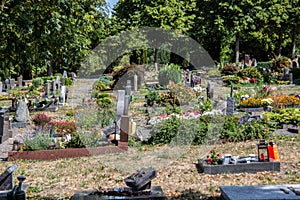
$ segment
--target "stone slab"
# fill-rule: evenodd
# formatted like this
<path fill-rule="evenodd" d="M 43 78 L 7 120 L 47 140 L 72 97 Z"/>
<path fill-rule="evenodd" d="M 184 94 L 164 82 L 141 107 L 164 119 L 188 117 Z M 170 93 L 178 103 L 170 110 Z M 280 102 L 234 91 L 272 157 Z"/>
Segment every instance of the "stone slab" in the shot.
<path fill-rule="evenodd" d="M 200 173 L 213 174 L 217 174 L 236 173 L 253 173 L 267 171 L 276 171 L 280 172 L 280 162 L 257 162 L 245 163 L 241 163 L 225 165 L 207 165 L 203 164 L 203 161 L 199 160 L 198 165 L 199 169 L 198 169 Z"/>
<path fill-rule="evenodd" d="M 23 128 L 27 126 L 27 122 L 13 122 L 12 124 L 12 128 Z"/>
<path fill-rule="evenodd" d="M 294 188 L 296 191 L 300 190 L 300 184 L 295 184 L 297 185 L 271 185 L 249 186 L 220 186 L 221 195 L 221 199 L 228 200 L 248 200 L 252 199 L 261 200 L 284 200 L 282 199 L 291 200 L 299 200 L 300 196 L 295 194 L 290 188 Z"/>
<path fill-rule="evenodd" d="M 164 194 L 161 187 L 159 186 L 152 186 L 151 189 L 151 193 L 150 195 L 136 196 L 102 196 L 95 194 L 98 192 L 94 190 L 80 191 L 76 191 L 74 195 L 71 198 L 71 200 L 104 200 L 113 199 L 132 200 L 142 199 L 153 200 L 166 200 L 167 198 Z M 115 188 L 116 191 L 123 189 L 121 188 Z"/>

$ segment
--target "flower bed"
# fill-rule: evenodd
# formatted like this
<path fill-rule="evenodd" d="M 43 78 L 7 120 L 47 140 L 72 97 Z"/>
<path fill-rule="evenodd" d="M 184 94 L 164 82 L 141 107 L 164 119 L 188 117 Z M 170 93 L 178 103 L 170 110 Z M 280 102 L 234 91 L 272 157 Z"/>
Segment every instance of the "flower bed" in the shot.
<path fill-rule="evenodd" d="M 118 145 L 120 146 L 105 146 L 101 147 L 83 148 L 71 148 L 65 149 L 47 150 L 25 151 L 12 151 L 8 152 L 8 161 L 21 160 L 54 160 L 62 158 L 70 158 L 87 156 L 91 156 L 107 154 L 112 153 L 119 153 L 123 152 L 127 150 L 126 146 L 122 144 Z"/>

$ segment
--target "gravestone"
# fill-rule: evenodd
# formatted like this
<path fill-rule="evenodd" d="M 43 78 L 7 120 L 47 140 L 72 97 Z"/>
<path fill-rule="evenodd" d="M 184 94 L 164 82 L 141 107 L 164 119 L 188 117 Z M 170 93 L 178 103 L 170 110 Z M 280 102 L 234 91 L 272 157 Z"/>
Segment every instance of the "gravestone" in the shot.
<path fill-rule="evenodd" d="M 10 86 L 12 90 L 15 86 L 15 79 L 10 79 Z"/>
<path fill-rule="evenodd" d="M 56 76 L 56 80 L 55 81 L 57 90 L 60 90 L 60 77 L 58 76 Z"/>
<path fill-rule="evenodd" d="M 10 83 L 6 84 L 6 91 L 7 91 L 11 89 L 11 85 L 9 84 Z"/>
<path fill-rule="evenodd" d="M 138 77 L 135 73 L 134 78 L 134 91 L 136 92 L 138 89 Z"/>
<path fill-rule="evenodd" d="M 71 74 L 71 79 L 74 81 L 77 77 L 75 73 L 73 71 Z"/>
<path fill-rule="evenodd" d="M 117 102 L 116 115 L 116 119 L 117 125 L 116 123 L 117 129 L 118 132 L 120 129 L 120 121 L 121 117 L 124 113 L 125 94 L 125 90 L 118 90 L 117 93 Z"/>
<path fill-rule="evenodd" d="M 9 132 L 9 114 L 8 110 L 4 109 L 1 109 L 0 112 L 0 144 L 7 140 L 10 137 Z"/>
<path fill-rule="evenodd" d="M 12 190 L 13 188 L 13 174 L 12 176 L 13 172 L 19 167 L 15 164 L 13 165 L 3 172 L 0 176 L 0 191 L 8 190 Z"/>
<path fill-rule="evenodd" d="M 55 94 L 56 90 L 56 84 L 55 80 L 52 80 L 52 94 Z"/>
<path fill-rule="evenodd" d="M 250 55 L 249 54 L 245 54 L 245 66 L 247 66 L 248 67 L 250 63 Z"/>
<path fill-rule="evenodd" d="M 65 79 L 66 78 L 62 77 L 61 84 L 63 86 L 65 86 Z"/>
<path fill-rule="evenodd" d="M 212 99 L 213 99 L 214 91 L 214 87 L 213 83 L 209 81 L 207 85 L 207 98 Z"/>
<path fill-rule="evenodd" d="M 46 95 L 48 98 L 50 95 L 50 88 L 51 90 L 50 86 L 51 87 L 49 82 L 48 81 L 45 85 L 45 89 Z"/>
<path fill-rule="evenodd" d="M 18 87 L 22 87 L 23 85 L 23 77 L 21 74 L 18 78 L 17 76 Z"/>
<path fill-rule="evenodd" d="M 289 184 L 285 185 L 270 185 L 248 186 L 220 186 L 221 198 L 221 199 L 228 200 L 244 200 L 248 199 L 265 200 L 289 200 L 294 199 L 292 200 L 300 199 L 300 189 L 299 191 L 300 185 L 298 184 Z"/>
<path fill-rule="evenodd" d="M 0 94 L 3 90 L 3 84 L 0 80 Z"/>
<path fill-rule="evenodd" d="M 64 105 L 66 98 L 66 88 L 67 90 L 66 86 L 61 86 L 61 88 L 59 98 L 59 103 L 63 105 Z"/>
<path fill-rule="evenodd" d="M 20 100 L 19 101 L 17 104 L 17 106 L 15 116 L 15 121 L 20 122 L 27 122 L 27 121 L 29 118 L 29 110 L 26 103 L 24 102 L 26 101 Z"/>
<path fill-rule="evenodd" d="M 69 77 L 67 75 L 67 71 L 65 70 L 64 69 L 63 76 L 61 77 L 65 78 Z"/>
<path fill-rule="evenodd" d="M 125 88 L 125 95 L 131 95 L 131 80 L 127 80 L 127 84 Z"/>
<path fill-rule="evenodd" d="M 128 115 L 129 109 L 130 100 L 130 96 L 129 95 L 125 95 L 124 102 L 124 113 L 122 114 L 127 115 Z"/>
<path fill-rule="evenodd" d="M 293 73 L 289 73 L 289 78 L 290 84 L 293 84 Z"/>
<path fill-rule="evenodd" d="M 233 116 L 234 112 L 234 105 L 235 101 L 233 97 L 228 97 L 227 100 L 226 115 L 229 116 Z"/>

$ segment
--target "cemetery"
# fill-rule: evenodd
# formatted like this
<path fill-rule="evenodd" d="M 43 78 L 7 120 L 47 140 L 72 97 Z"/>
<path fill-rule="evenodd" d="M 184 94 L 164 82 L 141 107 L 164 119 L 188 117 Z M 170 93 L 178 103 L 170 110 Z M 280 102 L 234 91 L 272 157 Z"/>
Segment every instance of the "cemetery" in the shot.
<path fill-rule="evenodd" d="M 0 166 L 0 200 L 33 199 L 59 200 L 104 199 L 172 199 L 229 200 L 255 199 L 259 200 L 300 199 L 300 163 L 299 159 L 300 139 L 300 49 L 299 20 L 300 12 L 298 0 L 288 1 L 212 1 L 182 0 L 170 1 L 115 0 L 29 1 L 3 0 L 0 7 Z"/>
<path fill-rule="evenodd" d="M 133 149 L 141 149 L 146 154 L 169 145 L 182 146 L 190 145 L 189 153 L 182 151 L 184 157 L 179 159 L 189 167 L 182 171 L 194 176 L 193 188 L 197 185 L 199 177 L 209 179 L 213 176 L 218 178 L 243 176 L 238 185 L 251 176 L 256 177 L 260 180 L 267 180 L 262 184 L 296 184 L 298 179 L 294 171 L 298 165 L 296 160 L 299 128 L 299 114 L 300 100 L 298 90 L 299 86 L 291 82 L 285 85 L 273 83 L 236 83 L 224 81 L 221 70 L 219 78 L 202 71 L 184 71 L 179 68 L 167 66 L 168 70 L 161 69 L 156 78 L 139 67 L 140 71 L 134 70 L 135 66 L 127 67 L 127 72 L 121 71 L 101 76 L 97 79 L 88 80 L 89 89 L 88 98 L 73 92 L 87 80 L 78 78 L 65 85 L 64 80 L 68 77 L 47 77 L 44 85 L 35 80 L 25 81 L 18 80 L 20 84 L 4 83 L 1 95 L 1 145 L 10 146 L 8 151 L 1 154 L 8 164 L 26 162 L 22 170 L 13 169 L 26 177 L 27 185 L 32 181 L 31 173 L 25 173 L 30 163 L 53 162 L 57 165 L 67 166 L 68 159 L 79 159 L 75 162 L 82 161 L 99 165 L 97 159 L 93 161 L 94 157 L 121 159 L 124 155 L 130 159 L 140 154 Z M 92 195 L 109 197 L 132 196 L 142 199 L 152 198 L 157 199 L 166 199 L 165 183 L 144 189 L 130 189 L 131 185 L 124 179 L 128 187 L 124 187 L 117 177 L 109 186 L 98 188 L 83 179 L 77 184 L 84 186 L 72 194 L 66 191 L 66 195 L 73 199 L 77 199 Z M 220 180 L 213 192 L 219 191 L 222 198 L 232 199 L 230 192 L 235 189 L 228 189 L 225 182 Z M 27 195 L 50 195 L 34 189 L 44 186 L 30 185 L 26 189 Z M 164 170 L 159 168 L 154 172 L 155 181 Z M 293 152 L 288 151 L 281 145 L 292 145 Z M 178 75 L 172 76 L 163 73 L 173 70 Z M 123 82 L 116 90 L 112 90 L 118 81 Z M 118 172 L 118 176 L 123 177 L 129 175 Z M 107 180 L 111 175 L 103 175 L 103 180 Z M 287 185 L 289 189 L 298 185 Z M 102 170 L 108 167 L 100 164 Z M 51 171 L 49 176 L 57 177 Z M 199 155 L 198 151 L 207 153 Z M 96 169 L 91 173 L 99 173 Z M 89 166 L 83 166 L 87 171 Z M 196 196 L 206 196 L 196 193 Z M 279 181 L 280 177 L 286 177 Z"/>

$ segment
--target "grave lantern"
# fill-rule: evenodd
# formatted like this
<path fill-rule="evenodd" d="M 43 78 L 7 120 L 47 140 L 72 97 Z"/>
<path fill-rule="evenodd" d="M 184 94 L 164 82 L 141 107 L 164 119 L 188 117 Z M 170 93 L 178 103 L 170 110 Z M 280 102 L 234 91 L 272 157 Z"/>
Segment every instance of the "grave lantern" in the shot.
<path fill-rule="evenodd" d="M 269 161 L 268 147 L 268 143 L 263 139 L 259 141 L 259 144 L 257 144 L 258 150 L 258 158 L 259 162 L 264 162 Z"/>

